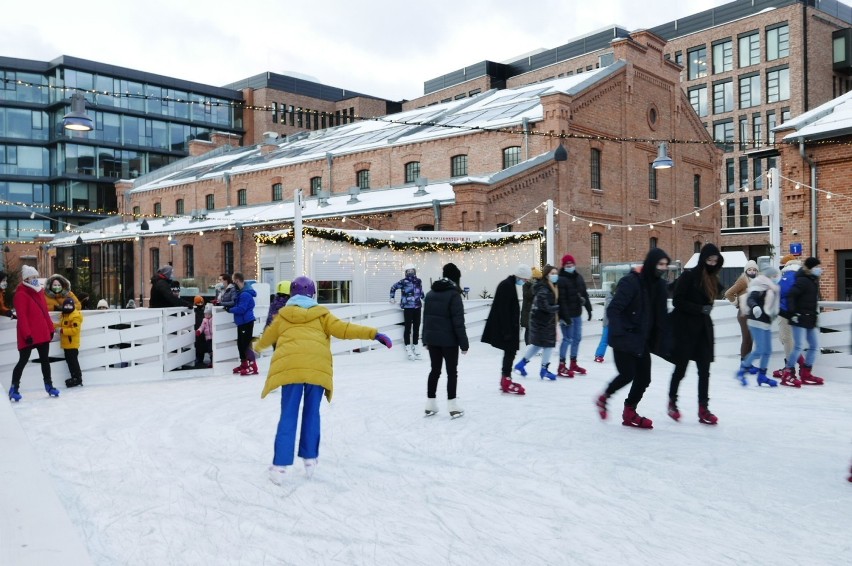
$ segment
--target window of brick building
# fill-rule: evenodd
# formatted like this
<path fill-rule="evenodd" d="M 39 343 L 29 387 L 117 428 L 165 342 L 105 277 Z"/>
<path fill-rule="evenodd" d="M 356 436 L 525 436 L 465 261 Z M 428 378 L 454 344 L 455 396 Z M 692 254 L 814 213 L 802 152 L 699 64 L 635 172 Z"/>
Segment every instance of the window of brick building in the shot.
<path fill-rule="evenodd" d="M 751 147 L 757 148 L 763 146 L 763 125 L 762 114 L 757 113 L 752 116 L 752 138 L 753 146 Z"/>
<path fill-rule="evenodd" d="M 272 185 L 272 201 L 279 201 L 283 200 L 283 188 L 281 183 L 276 183 Z"/>
<path fill-rule="evenodd" d="M 363 169 L 356 172 L 356 185 L 362 190 L 370 189 L 370 169 Z"/>
<path fill-rule="evenodd" d="M 650 249 L 654 249 L 658 248 L 658 238 L 656 237 L 651 237 L 649 240 L 649 247 Z"/>
<path fill-rule="evenodd" d="M 733 199 L 727 199 L 726 202 L 726 228 L 732 228 L 736 227 L 736 201 Z"/>
<path fill-rule="evenodd" d="M 761 190 L 764 188 L 763 167 L 763 162 L 761 158 L 753 159 L 753 171 L 752 190 Z"/>
<path fill-rule="evenodd" d="M 150 273 L 156 273 L 159 268 L 161 267 L 160 262 L 160 256 L 158 248 L 152 248 L 149 250 L 150 266 Z"/>
<path fill-rule="evenodd" d="M 592 189 L 598 190 L 602 190 L 601 177 L 601 151 L 593 147 L 590 152 L 590 185 Z"/>
<path fill-rule="evenodd" d="M 177 199 L 175 203 L 175 214 L 178 215 L 182 215 L 185 213 L 184 210 L 184 200 L 182 199 Z"/>
<path fill-rule="evenodd" d="M 739 186 L 741 189 L 746 188 L 750 188 L 751 186 L 749 174 L 748 159 L 747 157 L 740 157 L 739 162 Z"/>
<path fill-rule="evenodd" d="M 194 276 L 194 249 L 192 245 L 183 245 L 184 263 L 184 277 L 190 278 Z"/>
<path fill-rule="evenodd" d="M 657 179 L 656 170 L 653 165 L 653 163 L 648 163 L 648 177 L 649 195 L 649 199 L 654 200 L 658 200 L 657 187 Z"/>
<path fill-rule="evenodd" d="M 688 80 L 692 80 L 704 77 L 707 75 L 707 50 L 705 45 L 704 45 L 688 50 L 687 57 Z"/>
<path fill-rule="evenodd" d="M 405 183 L 414 183 L 417 178 L 420 177 L 420 162 L 416 161 L 405 163 L 404 168 L 404 175 Z"/>
<path fill-rule="evenodd" d="M 713 135 L 715 143 L 725 152 L 733 152 L 734 129 L 733 120 L 726 120 L 713 123 L 714 131 Z"/>
<path fill-rule="evenodd" d="M 590 265 L 592 273 L 596 274 L 600 273 L 600 266 L 602 259 L 602 234 L 598 232 L 592 232 L 590 240 Z"/>
<path fill-rule="evenodd" d="M 735 172 L 734 161 L 731 157 L 726 160 L 726 192 L 731 193 L 735 192 Z"/>
<path fill-rule="evenodd" d="M 503 169 L 516 165 L 520 162 L 521 150 L 520 146 L 514 146 L 503 149 L 502 156 Z"/>
<path fill-rule="evenodd" d="M 790 99 L 790 86 L 789 69 L 785 67 L 771 70 L 767 72 L 767 102 L 772 103 Z"/>
<path fill-rule="evenodd" d="M 749 212 L 749 198 L 745 197 L 740 199 L 740 227 L 749 227 L 750 223 Z"/>
<path fill-rule="evenodd" d="M 786 23 L 766 30 L 766 47 L 767 53 L 766 60 L 770 61 L 789 56 L 789 27 Z"/>
<path fill-rule="evenodd" d="M 753 198 L 753 202 L 754 204 L 753 208 L 754 212 L 754 218 L 753 227 L 759 227 L 763 226 L 763 218 L 760 212 L 760 204 L 763 198 L 764 197 L 758 196 Z"/>
<path fill-rule="evenodd" d="M 713 92 L 714 114 L 719 114 L 733 111 L 734 106 L 733 99 L 733 83 L 731 79 L 719 82 L 713 84 Z"/>
<path fill-rule="evenodd" d="M 696 241 L 694 244 L 693 249 L 694 247 L 694 253 L 700 253 L 701 247 L 702 247 L 701 242 Z"/>
<path fill-rule="evenodd" d="M 759 32 L 755 31 L 738 38 L 739 66 L 741 68 L 753 65 L 760 63 L 760 37 Z"/>
<path fill-rule="evenodd" d="M 137 205 L 132 208 L 132 214 L 135 216 L 140 216 L 141 214 L 141 207 Z"/>
<path fill-rule="evenodd" d="M 247 189 L 239 189 L 237 192 L 237 206 L 247 206 Z"/>
<path fill-rule="evenodd" d="M 157 202 L 158 203 L 154 203 L 153 210 L 153 216 L 158 217 L 162 216 L 162 207 L 161 203 Z"/>
<path fill-rule="evenodd" d="M 695 87 L 689 89 L 689 97 L 691 105 L 699 116 L 703 117 L 708 115 L 708 90 L 706 84 Z"/>
<path fill-rule="evenodd" d="M 716 74 L 731 71 L 733 67 L 732 65 L 733 53 L 732 40 L 729 38 L 713 44 L 712 58 L 713 68 L 713 73 Z"/>
<path fill-rule="evenodd" d="M 738 123 L 739 149 L 742 151 L 748 149 L 749 136 L 748 135 L 748 120 L 746 116 L 742 116 L 738 118 Z"/>
<path fill-rule="evenodd" d="M 456 155 L 451 158 L 451 177 L 460 177 L 468 175 L 468 155 Z"/>
<path fill-rule="evenodd" d="M 209 194 L 205 195 L 205 206 L 207 210 L 214 210 L 215 208 L 214 195 L 212 194 Z"/>
<path fill-rule="evenodd" d="M 272 122 L 277 124 L 278 120 L 278 103 L 276 102 L 272 102 Z"/>
<path fill-rule="evenodd" d="M 701 207 L 701 176 L 696 173 L 693 177 L 693 205 L 696 209 Z"/>
<path fill-rule="evenodd" d="M 761 82 L 759 73 L 744 77 L 740 77 L 739 82 L 739 107 L 742 109 L 758 106 L 760 105 L 761 94 L 760 93 Z"/>
<path fill-rule="evenodd" d="M 771 145 L 775 143 L 775 134 L 773 130 L 777 126 L 776 120 L 776 116 L 775 111 L 768 111 L 766 116 L 767 120 L 767 142 Z"/>
<path fill-rule="evenodd" d="M 224 273 L 233 274 L 234 272 L 234 247 L 233 242 L 224 242 L 222 245 L 223 271 Z"/>
<path fill-rule="evenodd" d="M 318 176 L 310 178 L 310 196 L 318 196 L 322 189 L 322 178 Z"/>

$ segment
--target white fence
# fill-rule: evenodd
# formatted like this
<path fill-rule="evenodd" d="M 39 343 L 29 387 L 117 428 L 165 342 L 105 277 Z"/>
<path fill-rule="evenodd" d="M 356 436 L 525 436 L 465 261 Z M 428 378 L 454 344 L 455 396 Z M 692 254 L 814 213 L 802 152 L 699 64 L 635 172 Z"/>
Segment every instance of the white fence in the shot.
<path fill-rule="evenodd" d="M 79 359 L 85 382 L 95 383 L 109 371 L 121 368 L 122 377 L 128 381 L 177 378 L 181 376 L 220 373 L 221 369 L 178 372 L 172 370 L 191 367 L 195 359 L 194 311 L 190 309 L 169 308 L 98 311 L 85 311 Z M 852 317 L 852 302 L 824 302 L 820 322 L 823 331 L 820 336 L 820 344 L 824 351 L 819 362 L 822 367 L 852 368 L 850 321 Z M 401 309 L 396 305 L 385 303 L 327 305 L 341 319 L 379 328 L 397 344 L 401 344 L 403 331 Z M 724 301 L 718 301 L 712 315 L 715 323 L 717 356 L 739 356 L 740 329 L 735 317 L 737 310 Z M 213 364 L 237 364 L 236 331 L 232 315 L 216 307 L 214 314 Z M 15 321 L 0 317 L 0 377 L 6 390 L 10 384 L 12 370 L 18 359 Z M 479 340 L 491 303 L 490 299 L 465 300 L 466 327 L 471 342 Z M 381 347 L 376 341 L 336 340 L 332 341 L 332 353 L 336 355 L 368 351 Z M 54 341 L 50 346 L 51 366 L 55 384 L 61 384 L 69 375 L 59 343 Z M 22 378 L 22 390 L 41 388 L 40 369 L 34 352 Z M 590 342 L 598 338 L 602 329 L 598 320 L 584 325 L 584 338 Z M 267 307 L 263 306 L 256 309 L 255 335 L 259 335 L 265 323 Z M 595 299 L 593 304 L 599 319 L 602 314 L 602 301 Z M 773 346 L 780 353 L 781 343 L 774 339 Z"/>

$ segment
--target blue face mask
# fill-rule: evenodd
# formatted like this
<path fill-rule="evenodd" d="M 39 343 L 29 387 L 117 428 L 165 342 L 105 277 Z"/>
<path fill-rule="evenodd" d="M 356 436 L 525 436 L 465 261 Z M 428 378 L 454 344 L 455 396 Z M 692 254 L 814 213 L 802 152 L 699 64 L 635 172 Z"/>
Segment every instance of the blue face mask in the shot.
<path fill-rule="evenodd" d="M 559 278 L 558 274 L 550 274 L 548 277 L 549 281 L 554 284 L 558 282 L 558 278 Z"/>
<path fill-rule="evenodd" d="M 816 277 L 820 277 L 822 273 L 822 268 L 820 267 L 814 267 L 811 271 L 812 274 Z"/>
<path fill-rule="evenodd" d="M 566 267 L 564 268 L 567 273 L 574 273 L 576 268 L 574 267 Z"/>
<path fill-rule="evenodd" d="M 526 282 L 524 280 L 520 279 L 516 279 L 516 285 L 519 286 L 524 286 L 522 285 Z"/>

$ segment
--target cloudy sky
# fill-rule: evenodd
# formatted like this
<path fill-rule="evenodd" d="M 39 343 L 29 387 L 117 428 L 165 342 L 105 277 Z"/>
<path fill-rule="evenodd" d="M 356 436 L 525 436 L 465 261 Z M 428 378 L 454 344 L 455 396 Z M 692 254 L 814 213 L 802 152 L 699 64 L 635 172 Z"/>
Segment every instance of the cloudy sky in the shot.
<path fill-rule="evenodd" d="M 617 24 L 631 30 L 651 27 L 725 3 L 721 0 L 598 0 L 587 2 L 572 0 L 439 0 L 411 4 L 381 0 L 317 0 L 313 2 L 290 2 L 283 0 L 211 0 L 123 2 L 96 0 L 84 2 L 41 0 L 35 9 L 29 2 L 5 3 L 0 20 L 0 56 L 49 61 L 63 54 L 213 85 L 222 85 L 263 72 L 295 73 L 325 84 L 394 100 L 409 99 L 422 95 L 424 81 L 483 60 L 503 61 L 539 48 L 554 48 L 584 34 Z"/>

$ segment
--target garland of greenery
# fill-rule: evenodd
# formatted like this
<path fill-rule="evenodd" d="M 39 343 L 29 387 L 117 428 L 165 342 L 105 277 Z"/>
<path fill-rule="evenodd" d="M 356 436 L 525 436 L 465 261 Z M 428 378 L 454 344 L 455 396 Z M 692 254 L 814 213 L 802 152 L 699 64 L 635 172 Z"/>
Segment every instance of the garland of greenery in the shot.
<path fill-rule="evenodd" d="M 542 233 L 536 232 L 517 234 L 512 234 L 496 239 L 483 240 L 474 242 L 443 242 L 415 241 L 401 242 L 391 238 L 359 238 L 338 230 L 305 226 L 302 230 L 303 234 L 331 241 L 342 242 L 355 246 L 372 248 L 376 249 L 387 248 L 396 251 L 410 250 L 431 252 L 440 251 L 465 251 L 486 248 L 498 248 L 531 240 L 542 238 Z M 292 230 L 281 233 L 258 232 L 254 237 L 257 244 L 278 245 L 283 245 L 293 241 L 294 235 Z"/>

